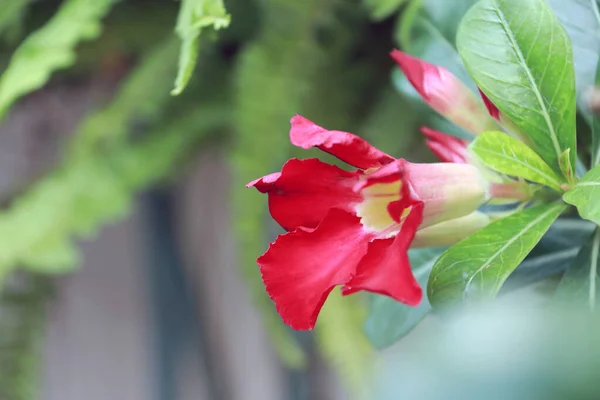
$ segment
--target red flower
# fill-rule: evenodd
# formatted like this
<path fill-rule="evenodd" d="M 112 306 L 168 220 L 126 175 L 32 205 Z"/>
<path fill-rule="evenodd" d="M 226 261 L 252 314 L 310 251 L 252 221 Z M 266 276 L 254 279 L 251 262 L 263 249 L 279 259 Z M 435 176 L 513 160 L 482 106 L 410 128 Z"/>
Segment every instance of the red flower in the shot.
<path fill-rule="evenodd" d="M 294 329 L 312 329 L 322 306 L 331 290 L 340 284 L 344 295 L 363 290 L 386 295 L 406 304 L 416 305 L 421 301 L 422 291 L 411 272 L 407 251 L 419 230 L 429 227 L 428 237 L 436 236 L 431 230 L 435 224 L 468 215 L 488 199 L 488 185 L 475 167 L 468 164 L 415 164 L 389 156 L 355 135 L 345 132 L 327 130 L 300 116 L 291 119 L 290 137 L 293 144 L 306 149 L 316 147 L 360 169 L 347 171 L 314 159 L 291 159 L 283 167 L 281 172 L 265 176 L 248 184 L 269 195 L 269 206 L 272 217 L 289 232 L 279 236 L 258 260 L 265 286 L 283 320 Z"/>
<path fill-rule="evenodd" d="M 427 138 L 425 142 L 428 148 L 443 162 L 460 163 L 467 163 L 467 150 L 468 142 L 438 131 L 422 126 L 421 131 Z"/>
<path fill-rule="evenodd" d="M 462 82 L 445 68 L 428 63 L 416 57 L 411 56 L 398 50 L 392 50 L 391 55 L 412 85 L 427 104 L 441 115 L 472 134 L 477 135 L 489 130 L 498 130 L 498 125 L 492 116 L 498 119 L 497 108 L 481 93 L 483 101 L 477 98 L 475 94 Z"/>

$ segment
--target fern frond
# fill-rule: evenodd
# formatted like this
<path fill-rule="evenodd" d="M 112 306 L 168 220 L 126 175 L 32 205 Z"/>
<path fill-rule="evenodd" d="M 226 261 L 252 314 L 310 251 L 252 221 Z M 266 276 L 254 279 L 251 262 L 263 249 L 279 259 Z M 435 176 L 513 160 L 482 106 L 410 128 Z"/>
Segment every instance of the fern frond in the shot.
<path fill-rule="evenodd" d="M 190 80 L 197 61 L 199 40 L 201 33 L 204 28 L 212 26 L 216 30 L 227 27 L 230 22 L 230 15 L 227 14 L 222 0 L 182 0 L 180 10 L 177 21 L 176 31 L 181 40 L 181 46 L 179 58 L 179 66 L 174 88 L 170 94 L 178 95 L 182 92 Z"/>
<path fill-rule="evenodd" d="M 6 245 L 0 249 L 0 267 L 6 272 L 19 265 L 43 273 L 61 272 L 73 268 L 76 260 L 71 242 L 74 237 L 89 236 L 102 225 L 120 218 L 126 215 L 136 191 L 168 175 L 180 159 L 195 148 L 194 143 L 218 126 L 222 126 L 229 113 L 221 105 L 209 105 L 199 112 L 191 113 L 171 124 L 159 127 L 143 141 L 125 146 L 110 154 L 87 158 L 67 163 L 37 183 L 20 198 L 16 199 L 9 209 L 0 213 L 0 238 Z"/>
<path fill-rule="evenodd" d="M 124 140 L 134 119 L 141 120 L 148 124 L 155 122 L 163 115 L 165 107 L 171 99 L 169 91 L 176 68 L 176 61 L 178 46 L 176 39 L 169 39 L 150 50 L 124 80 L 113 100 L 108 106 L 86 118 L 77 130 L 70 149 L 71 157 L 86 157 L 99 146 Z"/>
<path fill-rule="evenodd" d="M 75 59 L 75 47 L 80 41 L 92 39 L 100 35 L 101 29 L 100 22 L 117 0 L 67 0 L 49 22 L 41 28 L 27 37 L 14 53 L 8 66 L 0 78 L 0 119 L 19 97 L 43 86 L 55 70 L 67 67 L 73 64 Z"/>

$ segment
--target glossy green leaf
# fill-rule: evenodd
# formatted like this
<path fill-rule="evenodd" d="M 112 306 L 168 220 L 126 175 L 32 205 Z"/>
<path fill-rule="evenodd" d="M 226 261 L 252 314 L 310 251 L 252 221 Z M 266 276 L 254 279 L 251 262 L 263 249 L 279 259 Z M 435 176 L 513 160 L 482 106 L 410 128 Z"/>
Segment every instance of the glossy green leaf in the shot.
<path fill-rule="evenodd" d="M 589 110 L 586 96 L 589 89 L 594 83 L 595 74 L 600 52 L 600 14 L 598 8 L 597 0 L 546 0 L 568 33 L 572 42 L 577 91 L 577 98 L 579 110 L 589 117 Z"/>
<path fill-rule="evenodd" d="M 199 39 L 203 29 L 211 26 L 216 30 L 227 27 L 230 22 L 230 16 L 227 14 L 222 0 L 182 0 L 181 6 L 177 22 L 176 31 L 182 42 L 180 51 L 179 62 L 179 68 L 175 83 L 175 87 L 172 91 L 173 96 L 181 93 L 189 81 L 195 67 L 198 55 Z"/>
<path fill-rule="evenodd" d="M 487 167 L 501 173 L 522 178 L 560 190 L 560 180 L 550 167 L 537 154 L 521 141 L 503 132 L 485 132 L 476 138 L 471 144 L 469 148 Z"/>
<path fill-rule="evenodd" d="M 365 0 L 364 3 L 367 8 L 372 19 L 377 21 L 382 20 L 388 17 L 397 11 L 402 5 L 409 0 Z"/>
<path fill-rule="evenodd" d="M 557 173 L 561 173 L 558 156 L 566 150 L 571 149 L 570 165 L 574 167 L 576 159 L 575 103 L 575 80 L 572 49 L 569 37 L 545 0 L 482 0 L 470 9 L 462 21 L 457 34 L 457 47 L 469 72 L 481 89 L 507 118 L 519 128 L 529 138 L 534 149 Z"/>
<path fill-rule="evenodd" d="M 567 192 L 563 196 L 563 200 L 567 203 L 577 207 L 579 213 L 582 218 L 595 222 L 596 224 L 600 224 L 600 202 L 596 200 L 600 197 L 600 165 L 595 167 L 591 170 Z"/>
<path fill-rule="evenodd" d="M 55 70 L 71 66 L 75 60 L 75 47 L 80 41 L 93 39 L 98 36 L 101 30 L 100 22 L 117 0 L 67 0 L 62 5 L 58 12 L 41 28 L 30 35 L 19 47 L 14 53 L 8 66 L 0 78 L 0 118 L 4 115 L 13 102 L 24 95 L 43 86 Z"/>
<path fill-rule="evenodd" d="M 593 310 L 599 305 L 600 299 L 600 271 L 599 267 L 600 259 L 600 229 L 595 232 L 581 249 L 576 258 L 567 269 L 556 291 L 556 298 L 558 301 L 571 303 L 584 304 Z"/>
<path fill-rule="evenodd" d="M 514 214 L 494 222 L 481 230 L 450 248 L 438 259 L 432 270 L 428 284 L 428 296 L 433 307 L 445 307 L 472 300 L 481 300 L 494 298 L 504 282 L 538 242 L 554 221 L 567 207 L 561 203 L 539 205 Z"/>
<path fill-rule="evenodd" d="M 592 116 L 592 136 L 591 159 L 591 167 L 595 167 L 595 166 L 600 164 L 600 115 L 596 114 Z M 598 87 L 600 86 L 600 62 L 598 64 L 595 81 L 595 86 Z"/>
<path fill-rule="evenodd" d="M 369 339 L 374 346 L 380 349 L 391 345 L 411 331 L 429 312 L 431 308 L 426 293 L 421 303 L 416 307 L 411 307 L 385 296 L 373 294 L 369 294 L 370 303 L 369 314 L 365 324 L 365 331 Z M 421 286 L 426 287 L 428 278 L 434 263 L 444 250 L 443 248 L 422 248 L 408 251 L 414 275 Z"/>

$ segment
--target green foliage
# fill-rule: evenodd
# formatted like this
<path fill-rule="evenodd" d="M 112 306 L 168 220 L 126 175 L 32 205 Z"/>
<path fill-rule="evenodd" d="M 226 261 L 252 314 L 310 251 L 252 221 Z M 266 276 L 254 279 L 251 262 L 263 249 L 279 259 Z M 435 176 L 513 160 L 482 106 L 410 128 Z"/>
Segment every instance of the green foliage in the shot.
<path fill-rule="evenodd" d="M 485 132 L 476 138 L 469 147 L 472 152 L 479 158 L 484 165 L 491 169 L 504 174 L 522 178 L 551 187 L 557 190 L 561 190 L 561 180 L 546 163 L 532 150 L 522 142 L 503 132 Z"/>
<path fill-rule="evenodd" d="M 585 175 L 571 189 L 563 195 L 563 200 L 567 203 L 576 206 L 581 217 L 592 221 L 600 225 L 600 203 L 593 200 L 600 196 L 600 166 L 596 166 Z"/>
<path fill-rule="evenodd" d="M 574 169 L 576 156 L 575 117 L 575 80 L 570 39 L 545 0 L 483 0 L 470 9 L 462 21 L 457 36 L 457 45 L 464 62 L 475 82 L 508 119 L 512 121 L 529 140 L 540 156 L 549 163 L 556 173 L 560 173 L 559 158 L 564 151 L 571 149 L 570 165 Z"/>
<path fill-rule="evenodd" d="M 100 145 L 114 144 L 124 140 L 130 129 L 130 123 L 135 117 L 150 123 L 159 120 L 170 98 L 168 91 L 172 82 L 171 78 L 176 69 L 177 41 L 169 39 L 152 49 L 148 53 L 128 75 L 120 85 L 119 91 L 112 102 L 108 106 L 86 118 L 78 129 L 71 146 L 71 157 L 82 158 L 97 150 Z"/>
<path fill-rule="evenodd" d="M 597 0 L 546 0 L 568 33 L 572 41 L 574 64 L 576 76 L 577 94 L 577 98 L 579 110 L 589 119 L 589 108 L 587 102 L 587 92 L 594 82 L 595 73 L 600 53 L 600 15 L 598 11 L 598 7 Z"/>
<path fill-rule="evenodd" d="M 423 12 L 428 20 L 435 26 L 443 37 L 450 43 L 454 43 L 456 38 L 459 24 L 462 18 L 469 9 L 471 7 L 478 1 L 476 0 L 455 0 L 451 2 L 448 2 L 444 0 L 423 0 Z"/>
<path fill-rule="evenodd" d="M 48 278 L 32 274 L 23 273 L 12 277 L 9 281 L 4 283 L 2 293 L 0 297 L 0 313 L 3 317 L 0 321 L 0 337 L 2 341 L 0 356 L 0 398 L 14 400 L 32 400 L 38 398 L 39 387 L 37 383 L 39 374 L 38 360 L 42 351 L 42 338 L 44 334 L 44 322 L 46 318 L 46 303 L 49 298 L 51 283 Z"/>
<path fill-rule="evenodd" d="M 468 301 L 488 299 L 495 297 L 504 282 L 508 277 L 539 241 L 555 220 L 567 207 L 561 203 L 553 203 L 539 205 L 496 221 L 450 248 L 436 261 L 431 273 L 427 289 L 430 302 L 435 307 L 447 307 Z"/>
<path fill-rule="evenodd" d="M 74 48 L 80 41 L 94 39 L 100 34 L 101 28 L 100 21 L 118 0 L 66 0 L 52 19 L 40 29 L 30 35 L 26 39 L 13 54 L 9 65 L 0 78 L 0 119 L 16 99 L 28 93 L 43 86 L 55 70 L 71 66 L 75 60 Z"/>
<path fill-rule="evenodd" d="M 370 341 L 378 348 L 383 348 L 391 345 L 411 331 L 429 312 L 431 308 L 426 293 L 421 303 L 416 307 L 411 307 L 384 296 L 374 294 L 369 296 L 370 300 L 369 316 L 365 322 L 365 331 Z M 414 249 L 408 252 L 414 276 L 422 287 L 426 287 L 430 272 L 438 257 L 445 251 L 441 248 L 427 248 L 423 249 Z"/>
<path fill-rule="evenodd" d="M 582 248 L 576 258 L 564 274 L 556 292 L 556 300 L 570 304 L 585 305 L 591 310 L 595 310 L 600 301 L 600 271 L 598 267 L 600 260 L 600 229 L 596 231 Z"/>
<path fill-rule="evenodd" d="M 70 242 L 75 236 L 86 236 L 96 231 L 101 225 L 122 217 L 128 212 L 135 192 L 167 175 L 182 156 L 193 149 L 193 143 L 216 126 L 221 125 L 226 118 L 221 108 L 208 107 L 201 112 L 197 112 L 170 124 L 160 127 L 139 143 L 125 145 L 107 155 L 103 154 L 69 162 L 38 182 L 21 197 L 15 200 L 9 209 L 0 213 L 0 237 L 7 244 L 0 252 L 0 265 L 3 273 L 19 265 L 41 272 L 50 273 L 63 272 L 74 267 L 75 258 Z"/>
<path fill-rule="evenodd" d="M 180 52 L 178 73 L 175 83 L 175 87 L 172 91 L 173 96 L 181 93 L 189 82 L 195 67 L 198 56 L 199 39 L 203 29 L 211 26 L 216 30 L 227 27 L 230 22 L 230 16 L 227 14 L 222 0 L 182 0 L 180 11 L 177 22 L 176 31 L 182 42 Z"/>
<path fill-rule="evenodd" d="M 364 0 L 365 5 L 369 11 L 371 18 L 377 21 L 383 20 L 388 17 L 394 13 L 405 3 L 410 0 Z"/>
<path fill-rule="evenodd" d="M 15 24 L 19 24 L 21 16 L 24 11 L 28 5 L 31 0 L 14 0 L 10 1 L 6 1 L 0 4 L 0 37 L 7 34 L 7 33 Z"/>

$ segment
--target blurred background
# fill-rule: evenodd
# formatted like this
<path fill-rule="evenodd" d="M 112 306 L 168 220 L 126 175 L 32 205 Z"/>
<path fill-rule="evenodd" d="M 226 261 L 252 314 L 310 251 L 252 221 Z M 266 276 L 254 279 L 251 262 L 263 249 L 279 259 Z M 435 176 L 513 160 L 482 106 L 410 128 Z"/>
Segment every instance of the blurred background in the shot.
<path fill-rule="evenodd" d="M 290 156 L 311 157 L 318 153 L 293 149 L 288 141 L 289 119 L 297 112 L 325 127 L 357 133 L 392 155 L 415 161 L 432 160 L 417 131 L 423 123 L 462 136 L 466 135 L 428 110 L 387 55 L 395 46 L 449 69 L 473 87 L 453 46 L 456 27 L 473 0 L 225 0 L 231 23 L 226 29 L 205 28 L 193 46 L 199 54 L 188 85 L 179 96 L 172 96 L 181 43 L 175 31 L 182 2 L 169 0 L 0 0 L 0 278 L 0 399 L 87 400 L 230 400 L 304 400 L 438 398 L 392 385 L 402 381 L 381 371 L 404 371 L 394 363 L 408 356 L 420 335 L 380 352 L 412 329 L 430 309 L 427 303 L 415 310 L 375 296 L 330 296 L 314 332 L 293 332 L 282 324 L 263 288 L 255 260 L 281 230 L 269 220 L 266 198 L 244 186 L 250 180 L 277 171 Z M 423 278 L 435 259 L 425 256 Z M 426 323 L 419 328 L 434 332 L 437 326 Z M 449 341 L 443 349 L 458 348 Z M 569 247 L 569 258 L 579 249 Z"/>

